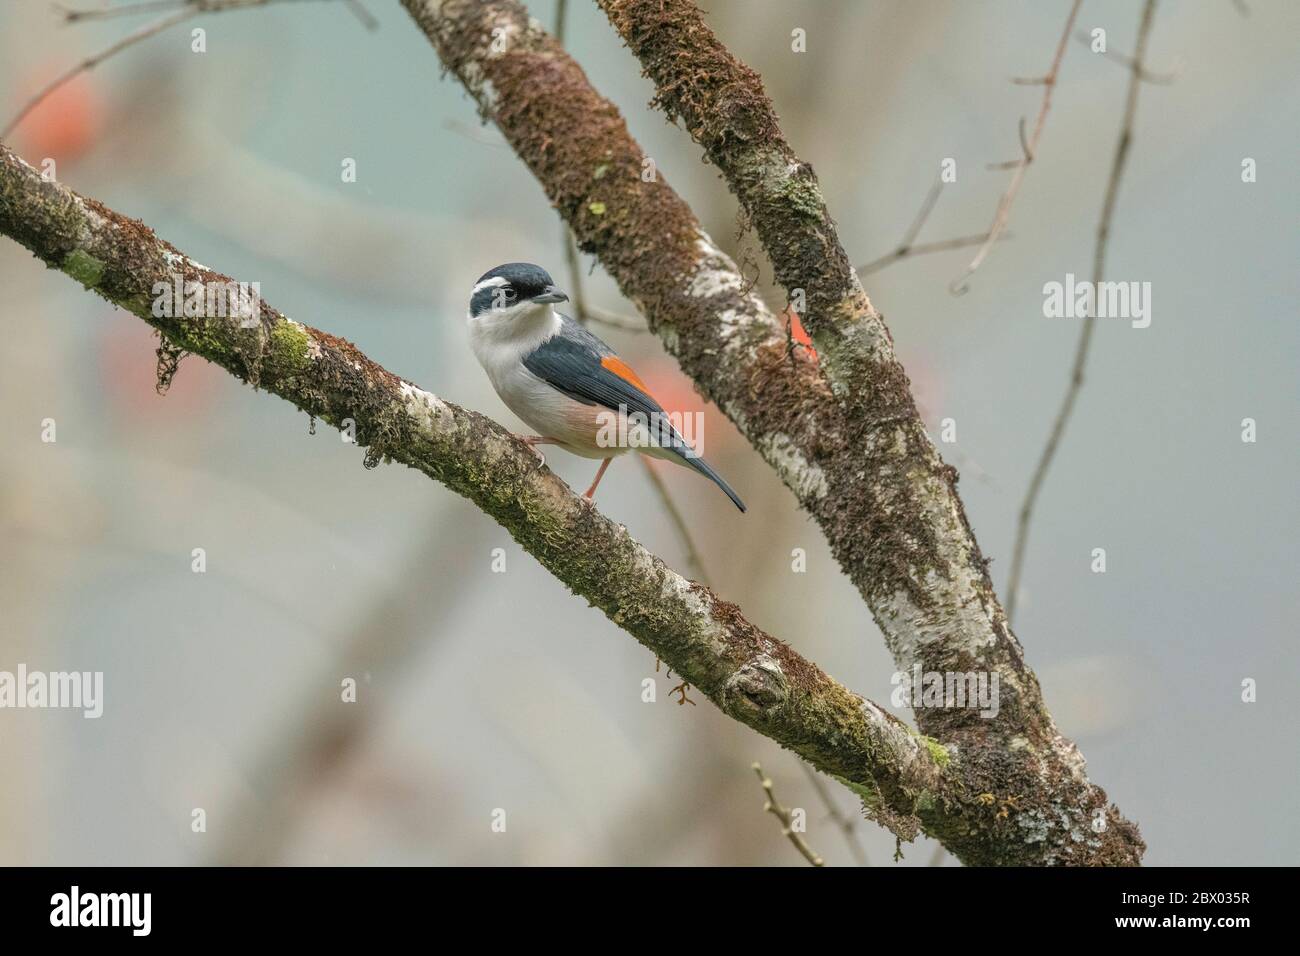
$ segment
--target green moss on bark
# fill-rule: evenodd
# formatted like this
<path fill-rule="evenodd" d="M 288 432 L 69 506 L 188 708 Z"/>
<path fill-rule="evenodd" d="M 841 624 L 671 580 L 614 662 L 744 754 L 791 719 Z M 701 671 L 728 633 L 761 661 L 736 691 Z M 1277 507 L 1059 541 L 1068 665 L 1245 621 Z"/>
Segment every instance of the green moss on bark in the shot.
<path fill-rule="evenodd" d="M 104 262 L 82 249 L 71 250 L 64 258 L 61 268 L 68 275 L 80 283 L 87 289 L 94 289 L 99 283 L 104 274 L 105 266 Z"/>

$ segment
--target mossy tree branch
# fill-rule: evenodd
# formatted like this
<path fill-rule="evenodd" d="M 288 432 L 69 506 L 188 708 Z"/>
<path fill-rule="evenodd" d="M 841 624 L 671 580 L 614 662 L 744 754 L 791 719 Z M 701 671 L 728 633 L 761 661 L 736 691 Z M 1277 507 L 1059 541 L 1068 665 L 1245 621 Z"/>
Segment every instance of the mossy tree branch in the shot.
<path fill-rule="evenodd" d="M 155 325 L 177 347 L 197 353 L 335 425 L 351 417 L 370 460 L 390 457 L 417 468 L 477 502 L 554 573 L 662 657 L 730 714 L 778 740 L 852 787 L 878 819 L 905 837 L 921 825 L 967 863 L 1136 863 L 1143 848 L 1140 835 L 1087 779 L 1075 746 L 1057 732 L 998 602 L 955 490 L 956 473 L 942 463 L 922 427 L 888 332 L 848 266 L 814 177 L 785 142 L 758 77 L 730 57 L 689 2 L 601 2 L 660 88 L 659 101 L 704 145 L 740 198 L 789 293 L 806 297 L 803 313 L 822 358 L 790 348 L 787 333 L 660 175 L 644 178 L 647 162 L 613 105 L 595 93 L 579 68 L 514 0 L 402 0 L 440 55 L 538 178 L 587 251 L 596 253 L 701 389 L 727 413 L 819 522 L 843 568 L 866 599 L 902 669 L 992 671 L 1003 681 L 1000 717 L 989 721 L 953 708 L 922 708 L 917 723 L 945 741 L 918 737 L 873 705 L 851 694 L 704 589 L 682 579 L 573 495 L 494 424 L 401 381 L 337 338 L 295 323 L 265 306 L 253 327 L 152 317 L 144 280 L 177 274 L 204 283 L 226 281 L 155 238 L 145 227 L 40 179 L 11 154 L 0 155 L 0 227 L 53 265 Z"/>
<path fill-rule="evenodd" d="M 597 0 L 659 88 L 658 103 L 683 122 L 721 170 L 753 223 L 783 286 L 806 301 L 803 314 L 821 360 L 791 346 L 785 331 L 658 171 L 646 180 L 646 158 L 614 106 L 593 89 L 581 69 L 516 0 L 402 0 L 438 53 L 538 180 L 585 250 L 596 255 L 705 395 L 715 401 L 777 472 L 821 526 L 839 563 L 864 597 L 901 671 L 997 674 L 1001 698 L 998 716 L 986 720 L 974 708 L 928 707 L 916 713 L 921 730 L 945 742 L 966 791 L 996 800 L 995 812 L 937 834 L 964 862 L 1136 864 L 1144 848 L 1141 836 L 1087 777 L 1076 745 L 1059 733 L 1006 619 L 956 491 L 957 471 L 944 464 L 924 429 L 883 319 L 873 308 L 841 247 L 811 166 L 799 160 L 785 139 L 758 76 L 734 59 L 686 0 Z"/>
<path fill-rule="evenodd" d="M 846 571 L 859 585 L 903 669 L 919 662 L 928 671 L 1000 668 L 1015 697 L 1005 722 L 1019 726 L 1044 719 L 1038 688 L 1008 627 L 956 491 L 957 472 L 944 464 L 928 437 L 882 316 L 872 307 L 840 243 L 812 166 L 800 159 L 782 135 L 775 110 L 757 74 L 730 55 L 690 0 L 597 0 L 656 86 L 656 104 L 683 125 L 721 172 L 747 214 L 787 295 L 804 299 L 800 315 L 822 360 L 820 369 L 841 413 L 839 420 L 847 438 L 838 467 L 853 467 L 859 500 L 830 533 Z M 969 726 L 983 733 L 989 723 L 972 710 L 927 709 L 917 715 L 922 726 L 947 736 Z"/>
<path fill-rule="evenodd" d="M 0 144 L 0 230 L 54 268 L 156 328 L 172 346 L 200 356 L 337 428 L 350 418 L 369 460 L 390 459 L 414 468 L 474 502 L 558 578 L 667 663 L 722 710 L 850 785 L 882 823 L 909 839 L 922 827 L 944 829 L 968 802 L 959 784 L 946 771 L 946 753 L 885 711 L 843 687 L 794 650 L 747 621 L 737 607 L 678 574 L 539 463 L 527 447 L 490 419 L 441 399 L 376 364 L 349 342 L 292 320 L 263 302 L 254 321 L 244 324 L 238 316 L 172 317 L 154 313 L 155 285 L 172 286 L 176 279 L 218 289 L 236 280 L 205 267 L 158 237 L 147 227 L 42 176 Z"/>

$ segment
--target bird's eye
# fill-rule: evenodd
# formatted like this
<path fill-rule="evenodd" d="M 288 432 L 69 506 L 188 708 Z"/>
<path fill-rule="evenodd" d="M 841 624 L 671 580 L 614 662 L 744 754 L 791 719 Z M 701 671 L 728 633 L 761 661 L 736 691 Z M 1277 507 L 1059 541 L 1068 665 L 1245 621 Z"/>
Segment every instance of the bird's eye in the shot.
<path fill-rule="evenodd" d="M 511 286 L 500 286 L 493 291 L 492 304 L 492 308 L 496 310 L 502 310 L 507 309 L 517 300 L 517 295 Z"/>

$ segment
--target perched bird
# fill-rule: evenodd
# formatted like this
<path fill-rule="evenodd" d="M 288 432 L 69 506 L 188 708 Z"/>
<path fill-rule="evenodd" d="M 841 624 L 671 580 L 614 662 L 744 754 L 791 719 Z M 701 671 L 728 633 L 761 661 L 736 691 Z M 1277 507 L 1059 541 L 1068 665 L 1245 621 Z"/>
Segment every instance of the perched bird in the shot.
<path fill-rule="evenodd" d="M 511 411 L 540 434 L 519 437 L 531 446 L 553 443 L 578 456 L 603 460 L 585 497 L 591 499 L 612 458 L 631 450 L 683 464 L 714 481 L 743 513 L 745 506 L 738 496 L 682 436 L 642 381 L 606 344 L 571 318 L 556 311 L 553 305 L 569 300 L 544 269 L 529 263 L 505 263 L 485 273 L 474 286 L 468 312 L 471 348 L 498 394 Z"/>

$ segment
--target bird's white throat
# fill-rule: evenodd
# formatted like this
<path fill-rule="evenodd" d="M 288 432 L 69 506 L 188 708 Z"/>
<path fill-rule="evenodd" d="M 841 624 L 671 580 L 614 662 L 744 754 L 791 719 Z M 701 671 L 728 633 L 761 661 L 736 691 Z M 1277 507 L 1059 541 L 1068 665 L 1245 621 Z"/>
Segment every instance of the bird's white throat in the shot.
<path fill-rule="evenodd" d="M 486 367 L 506 361 L 518 361 L 562 329 L 562 318 L 551 305 L 523 302 L 503 309 L 494 309 L 467 318 L 471 346 L 480 362 Z"/>

